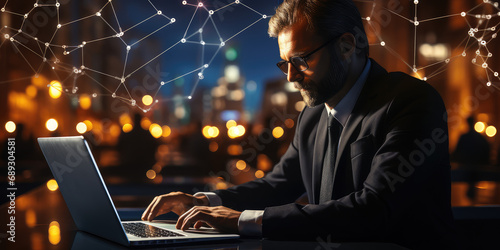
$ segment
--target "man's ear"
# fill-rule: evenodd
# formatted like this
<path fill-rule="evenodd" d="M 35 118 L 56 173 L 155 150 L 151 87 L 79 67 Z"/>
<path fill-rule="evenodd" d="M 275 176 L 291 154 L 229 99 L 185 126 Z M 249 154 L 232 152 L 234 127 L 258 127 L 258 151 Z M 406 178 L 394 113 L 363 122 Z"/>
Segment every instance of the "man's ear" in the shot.
<path fill-rule="evenodd" d="M 340 36 L 339 40 L 340 52 L 341 58 L 345 60 L 349 60 L 350 59 L 352 54 L 355 53 L 356 47 L 356 40 L 354 36 L 350 33 L 344 33 L 344 34 Z"/>

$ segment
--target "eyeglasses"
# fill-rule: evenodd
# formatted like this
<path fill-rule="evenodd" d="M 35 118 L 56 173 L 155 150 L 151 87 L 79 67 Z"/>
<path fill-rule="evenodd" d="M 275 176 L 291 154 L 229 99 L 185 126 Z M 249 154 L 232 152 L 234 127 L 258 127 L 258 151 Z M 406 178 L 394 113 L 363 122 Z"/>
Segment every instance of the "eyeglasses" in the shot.
<path fill-rule="evenodd" d="M 329 40 L 325 43 L 319 47 L 304 56 L 297 56 L 291 57 L 289 61 L 282 60 L 276 64 L 281 71 L 286 75 L 288 75 L 288 64 L 290 63 L 296 70 L 300 71 L 304 71 L 308 69 L 309 65 L 307 64 L 307 60 L 310 56 L 324 47 L 332 41 L 336 39 L 338 37 L 336 37 Z"/>

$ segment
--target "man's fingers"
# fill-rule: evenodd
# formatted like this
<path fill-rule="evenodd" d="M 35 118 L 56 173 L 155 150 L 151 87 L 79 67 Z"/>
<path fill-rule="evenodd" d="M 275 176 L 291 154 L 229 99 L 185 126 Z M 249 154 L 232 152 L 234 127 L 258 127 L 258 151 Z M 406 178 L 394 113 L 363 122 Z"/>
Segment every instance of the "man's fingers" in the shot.
<path fill-rule="evenodd" d="M 170 203 L 171 201 L 171 196 L 165 195 L 163 196 L 159 196 L 159 197 L 155 203 L 153 205 L 149 214 L 147 218 L 148 221 L 152 221 L 153 219 L 159 215 L 160 210 L 162 210 L 163 213 L 170 212 L 170 210 L 172 206 Z"/>
<path fill-rule="evenodd" d="M 183 224 L 184 220 L 198 207 L 194 206 L 196 207 L 193 207 L 180 216 L 177 221 L 176 225 L 176 229 L 180 229 Z"/>
<path fill-rule="evenodd" d="M 204 220 L 210 218 L 210 216 L 206 216 L 206 214 L 202 211 L 197 211 L 195 212 L 190 214 L 190 216 L 185 219 L 181 228 L 182 231 L 189 229 L 190 226 L 201 220 Z"/>
<path fill-rule="evenodd" d="M 156 201 L 158 198 L 158 196 L 156 196 L 149 205 L 146 209 L 142 215 L 141 219 L 144 220 L 146 220 L 150 212 L 153 205 Z"/>

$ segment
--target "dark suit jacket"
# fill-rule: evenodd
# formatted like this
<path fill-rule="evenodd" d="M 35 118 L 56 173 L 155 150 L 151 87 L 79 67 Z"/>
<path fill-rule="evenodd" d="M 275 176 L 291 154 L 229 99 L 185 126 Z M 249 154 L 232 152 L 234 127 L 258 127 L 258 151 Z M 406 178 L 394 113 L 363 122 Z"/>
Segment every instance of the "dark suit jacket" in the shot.
<path fill-rule="evenodd" d="M 216 190 L 225 206 L 238 210 L 255 209 L 265 209 L 263 217 L 263 237 L 278 239 L 317 239 L 328 235 L 332 241 L 389 241 L 410 247 L 448 245 L 453 234 L 450 195 L 450 171 L 448 145 L 447 114 L 441 97 L 430 85 L 400 72 L 388 73 L 373 60 L 369 76 L 341 135 L 334 180 L 333 200 L 318 206 L 322 168 L 326 145 L 327 114 L 324 105 L 304 109 L 298 118 L 294 140 L 278 164 L 263 178 L 225 190 Z M 303 206 L 293 202 L 305 192 L 311 204 Z"/>

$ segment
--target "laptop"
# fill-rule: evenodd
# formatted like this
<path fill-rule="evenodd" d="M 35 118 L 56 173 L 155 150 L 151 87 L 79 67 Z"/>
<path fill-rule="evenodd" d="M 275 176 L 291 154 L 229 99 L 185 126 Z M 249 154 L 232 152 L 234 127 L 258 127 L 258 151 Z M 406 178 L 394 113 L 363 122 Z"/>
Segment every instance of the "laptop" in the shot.
<path fill-rule="evenodd" d="M 79 230 L 89 233 L 126 246 L 137 245 L 157 245 L 220 240 L 237 239 L 240 235 L 234 234 L 223 234 L 211 228 L 194 229 L 185 231 L 177 230 L 174 224 L 163 221 L 121 221 L 89 147 L 83 136 L 38 138 L 38 142 L 48 164 L 75 223 Z"/>

